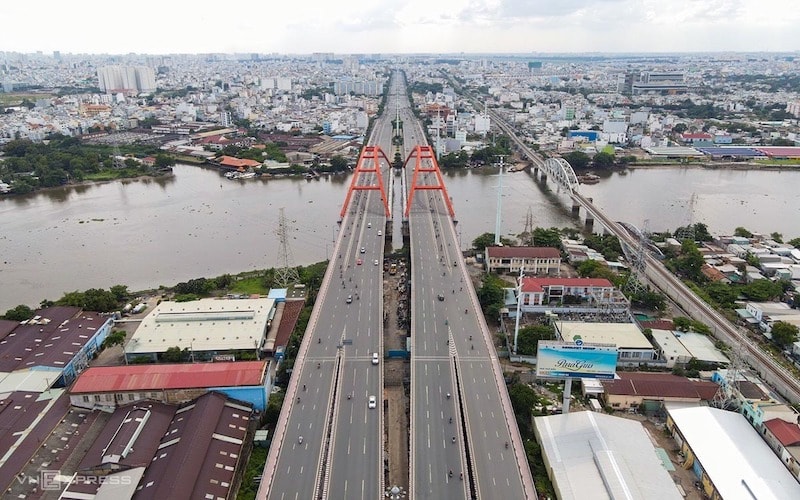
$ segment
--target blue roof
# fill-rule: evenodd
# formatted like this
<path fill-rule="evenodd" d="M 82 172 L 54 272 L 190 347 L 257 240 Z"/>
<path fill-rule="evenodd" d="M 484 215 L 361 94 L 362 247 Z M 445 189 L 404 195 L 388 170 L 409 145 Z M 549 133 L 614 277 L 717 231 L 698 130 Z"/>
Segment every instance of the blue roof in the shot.
<path fill-rule="evenodd" d="M 751 157 L 761 157 L 766 156 L 765 153 L 749 147 L 696 147 L 696 149 L 707 155 L 714 156 L 728 156 Z"/>
<path fill-rule="evenodd" d="M 337 135 L 332 137 L 333 140 L 337 140 L 344 141 L 351 140 L 355 139 L 355 136 L 349 135 Z"/>

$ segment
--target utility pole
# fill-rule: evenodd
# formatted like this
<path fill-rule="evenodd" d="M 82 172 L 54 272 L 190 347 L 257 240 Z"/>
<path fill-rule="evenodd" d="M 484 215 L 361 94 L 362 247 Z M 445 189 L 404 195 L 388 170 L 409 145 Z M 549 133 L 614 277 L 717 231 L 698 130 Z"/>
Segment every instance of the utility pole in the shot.
<path fill-rule="evenodd" d="M 502 212 L 502 193 L 503 185 L 502 181 L 503 177 L 504 155 L 498 155 L 499 159 L 499 180 L 497 200 L 496 214 L 495 237 L 494 244 L 497 246 L 501 244 L 501 234 Z"/>
<path fill-rule="evenodd" d="M 520 271 L 518 280 L 517 293 L 517 302 L 515 323 L 513 353 L 516 355 L 518 352 L 518 338 L 520 322 L 521 310 L 521 303 L 522 299 L 521 295 L 522 291 L 522 281 L 524 274 L 524 268 L 521 264 Z"/>

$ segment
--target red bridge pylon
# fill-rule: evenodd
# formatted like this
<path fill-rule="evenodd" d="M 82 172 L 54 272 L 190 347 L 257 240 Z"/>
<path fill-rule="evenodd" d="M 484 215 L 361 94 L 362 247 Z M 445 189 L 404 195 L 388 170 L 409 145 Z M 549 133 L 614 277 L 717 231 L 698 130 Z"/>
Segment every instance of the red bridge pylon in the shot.
<path fill-rule="evenodd" d="M 390 216 L 390 212 L 380 168 L 380 162 L 381 156 L 386 162 L 390 169 L 392 165 L 382 150 L 376 146 L 366 146 L 363 149 L 358 160 L 347 194 L 345 201 L 340 214 L 341 219 L 345 216 L 351 198 L 354 191 L 369 190 L 379 190 L 385 210 L 385 214 L 388 219 Z M 375 173 L 377 183 L 371 182 L 367 184 L 358 184 L 362 174 L 370 174 Z"/>
<path fill-rule="evenodd" d="M 409 155 L 403 166 L 405 168 L 412 158 L 416 159 L 415 166 L 408 198 L 405 211 L 404 217 L 408 218 L 415 191 L 420 190 L 434 190 L 441 191 L 446 205 L 451 217 L 455 217 L 454 211 L 441 174 L 433 149 L 429 146 L 421 146 L 417 145 Z M 419 184 L 419 173 L 435 173 L 436 180 L 434 184 Z"/>

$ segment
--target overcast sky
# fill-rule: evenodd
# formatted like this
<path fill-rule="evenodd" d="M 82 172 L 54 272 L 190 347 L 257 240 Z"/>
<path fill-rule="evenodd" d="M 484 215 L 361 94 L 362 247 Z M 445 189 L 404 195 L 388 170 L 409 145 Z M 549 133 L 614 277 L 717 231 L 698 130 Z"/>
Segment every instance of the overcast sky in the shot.
<path fill-rule="evenodd" d="M 796 0 L 372 0 L 216 0 L 186 2 L 182 0 L 139 0 L 132 2 L 113 2 L 93 0 L 48 0 L 42 1 L 3 1 L 0 51 L 83 53 L 193 53 L 222 52 L 293 53 L 327 52 L 344 53 L 631 52 L 800 51 L 800 2 Z"/>

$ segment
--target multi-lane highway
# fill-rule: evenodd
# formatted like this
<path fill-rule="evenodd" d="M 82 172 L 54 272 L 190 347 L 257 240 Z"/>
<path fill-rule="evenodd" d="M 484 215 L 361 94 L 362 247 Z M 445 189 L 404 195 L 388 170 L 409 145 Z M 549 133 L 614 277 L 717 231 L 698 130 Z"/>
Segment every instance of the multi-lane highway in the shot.
<path fill-rule="evenodd" d="M 412 328 L 410 463 L 411 498 L 424 499 L 507 498 L 536 498 L 527 461 L 492 343 L 459 250 L 454 225 L 440 191 L 420 190 L 412 200 L 409 218 L 411 257 Z M 383 496 L 383 432 L 382 265 L 386 219 L 379 191 L 357 191 L 347 208 L 331 260 L 300 349 L 258 493 L 259 499 L 372 498 Z M 367 145 L 377 145 L 392 156 L 392 121 L 398 112 L 403 123 L 403 143 L 400 150 L 402 157 L 426 142 L 419 123 L 412 113 L 402 77 L 396 72 L 391 81 L 384 115 L 377 120 Z M 436 184 L 434 174 L 420 174 L 418 184 Z M 376 174 L 362 174 L 358 184 L 374 183 Z M 405 185 L 411 182 L 413 160 L 405 171 Z M 398 216 L 405 206 L 400 200 L 394 204 Z M 385 172 L 384 183 L 394 177 Z"/>
<path fill-rule="evenodd" d="M 441 191 L 420 190 L 411 201 L 409 220 L 412 280 L 411 437 L 411 495 L 415 499 L 478 498 L 535 498 L 530 472 L 494 349 L 459 248 L 454 224 Z M 419 124 L 411 112 L 404 88 L 397 89 L 405 142 L 413 147 L 425 143 Z M 440 184 L 434 172 L 419 175 L 418 182 L 430 187 Z M 406 184 L 412 184 L 414 160 L 406 166 Z M 393 82 L 398 85 L 403 82 L 398 78 Z"/>
<path fill-rule="evenodd" d="M 383 307 L 382 264 L 386 218 L 379 191 L 356 191 L 341 225 L 337 241 L 298 356 L 266 465 L 259 498 L 282 499 L 338 498 L 373 499 L 381 495 L 383 484 L 382 325 Z M 385 141 L 386 127 L 375 127 L 373 141 Z M 374 173 L 359 179 L 361 185 L 374 182 Z M 307 213 L 306 217 L 331 217 L 335 215 Z"/>

